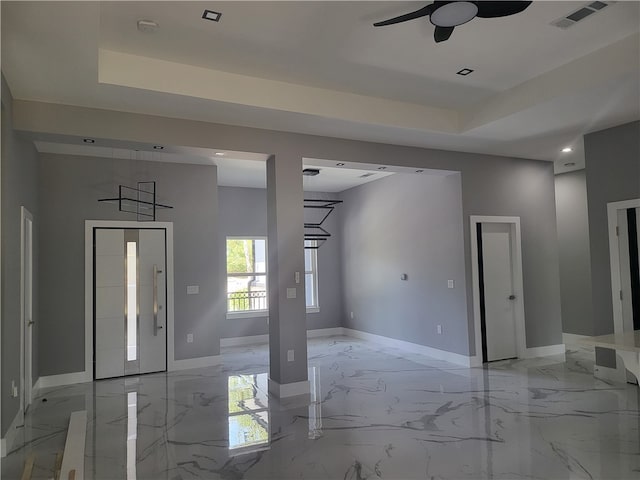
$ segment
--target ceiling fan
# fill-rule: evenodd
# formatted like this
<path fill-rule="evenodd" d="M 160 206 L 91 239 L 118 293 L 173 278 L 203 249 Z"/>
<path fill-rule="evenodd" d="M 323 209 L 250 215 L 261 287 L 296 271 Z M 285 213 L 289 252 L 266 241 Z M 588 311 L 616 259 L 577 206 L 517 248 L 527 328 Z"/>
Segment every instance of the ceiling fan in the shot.
<path fill-rule="evenodd" d="M 455 0 L 453 1 L 437 1 L 416 11 L 373 24 L 376 27 L 390 25 L 428 16 L 431 23 L 435 25 L 434 40 L 438 43 L 449 39 L 455 27 L 468 22 L 476 17 L 485 18 L 491 18 L 508 16 L 523 12 L 533 1 L 469 1 Z"/>

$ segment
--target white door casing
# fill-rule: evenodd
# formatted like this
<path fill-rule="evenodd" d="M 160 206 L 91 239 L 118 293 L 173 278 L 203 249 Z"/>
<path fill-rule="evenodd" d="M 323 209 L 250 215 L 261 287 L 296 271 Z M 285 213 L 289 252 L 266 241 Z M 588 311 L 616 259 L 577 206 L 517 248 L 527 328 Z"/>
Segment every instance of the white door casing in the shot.
<path fill-rule="evenodd" d="M 633 199 L 619 202 L 612 202 L 607 204 L 609 241 L 611 278 L 613 319 L 614 327 L 614 333 L 623 333 L 625 330 L 623 316 L 623 303 L 619 296 L 622 289 L 621 267 L 620 269 L 621 255 L 618 236 L 616 232 L 616 227 L 618 227 L 618 211 L 630 208 L 640 208 L 640 199 Z M 626 217 L 624 223 L 626 224 Z"/>
<path fill-rule="evenodd" d="M 479 216 L 471 215 L 470 220 L 470 229 L 472 272 L 473 300 L 474 322 L 475 354 L 471 362 L 472 366 L 480 365 L 487 359 L 483 359 L 482 344 L 480 298 L 479 277 L 478 258 L 477 225 L 487 223 L 508 225 L 510 233 L 512 268 L 513 294 L 516 298 L 512 301 L 515 320 L 516 353 L 519 358 L 524 358 L 526 354 L 526 341 L 523 282 L 522 271 L 522 260 L 521 237 L 520 217 L 504 216 Z"/>
<path fill-rule="evenodd" d="M 21 314 L 21 325 L 20 329 L 21 339 L 21 347 L 20 406 L 24 416 L 32 400 L 33 385 L 32 370 L 33 340 L 33 327 L 34 323 L 33 316 L 33 215 L 23 206 L 21 210 L 21 280 L 20 284 Z"/>
<path fill-rule="evenodd" d="M 487 353 L 487 361 L 499 360 L 517 357 L 514 298 L 509 298 L 513 296 L 512 261 L 510 230 L 510 225 L 498 223 L 482 223 L 482 247 L 485 317 Z"/>
<path fill-rule="evenodd" d="M 164 335 L 166 335 L 166 370 L 173 370 L 179 367 L 179 361 L 175 361 L 174 344 L 174 317 L 173 294 L 174 290 L 173 275 L 173 222 L 167 222 L 107 221 L 93 220 L 85 220 L 85 370 L 83 374 L 83 381 L 91 381 L 95 378 L 93 374 L 94 344 L 94 247 L 93 243 L 94 229 L 106 228 L 113 229 L 163 229 L 166 233 L 166 262 L 163 275 L 166 283 L 166 295 L 165 302 L 161 311 L 164 316 Z"/>
<path fill-rule="evenodd" d="M 96 379 L 162 371 L 166 370 L 166 317 L 164 308 L 166 295 L 165 282 L 165 259 L 166 253 L 164 229 L 95 229 L 95 375 Z"/>
<path fill-rule="evenodd" d="M 619 253 L 620 283 L 620 293 L 619 298 L 621 303 L 623 331 L 633 331 L 633 313 L 631 283 L 631 271 L 629 258 L 631 245 L 629 245 L 629 232 L 627 218 L 627 209 L 619 209 L 617 212 L 617 227 L 618 225 L 617 237 Z"/>

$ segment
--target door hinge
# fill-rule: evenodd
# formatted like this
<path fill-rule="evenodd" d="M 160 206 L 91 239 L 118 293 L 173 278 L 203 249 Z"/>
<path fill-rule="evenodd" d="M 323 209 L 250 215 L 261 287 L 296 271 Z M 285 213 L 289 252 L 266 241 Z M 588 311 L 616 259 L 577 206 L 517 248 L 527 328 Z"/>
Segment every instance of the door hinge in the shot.
<path fill-rule="evenodd" d="M 615 227 L 616 231 L 615 229 L 616 233 L 616 236 L 619 236 L 619 226 L 617 226 Z"/>
<path fill-rule="evenodd" d="M 619 292 L 619 296 L 620 300 L 623 300 L 623 293 L 621 289 Z"/>

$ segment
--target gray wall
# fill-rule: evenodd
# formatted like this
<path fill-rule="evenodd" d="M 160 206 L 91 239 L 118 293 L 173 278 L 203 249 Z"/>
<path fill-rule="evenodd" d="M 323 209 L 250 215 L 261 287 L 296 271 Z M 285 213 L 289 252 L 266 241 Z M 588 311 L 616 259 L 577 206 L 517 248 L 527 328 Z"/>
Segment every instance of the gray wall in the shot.
<path fill-rule="evenodd" d="M 594 324 L 593 335 L 613 333 L 613 322 L 608 233 L 607 203 L 618 201 L 640 198 L 640 122 L 633 122 L 623 125 L 589 134 L 584 137 L 588 205 Z"/>
<path fill-rule="evenodd" d="M 593 335 L 601 335 L 613 332 L 613 311 L 609 253 L 607 203 L 640 198 L 640 122 L 634 122 L 585 135 L 584 140 L 589 222 L 593 316 L 594 320 Z M 606 349 L 596 349 L 596 364 L 611 368 L 616 368 L 615 355 Z"/>
<path fill-rule="evenodd" d="M 555 179 L 557 222 L 560 263 L 560 281 L 562 308 L 562 318 L 563 332 L 580 335 L 592 335 L 594 327 L 593 322 L 591 280 L 591 266 L 589 240 L 589 227 L 587 207 L 586 176 L 584 169 L 557 175 Z"/>
<path fill-rule="evenodd" d="M 231 187 L 218 187 L 219 209 L 219 223 L 217 227 L 222 240 L 228 236 L 267 236 L 267 189 Z M 319 312 L 307 314 L 307 329 L 331 328 L 341 326 L 342 310 L 342 299 L 339 238 L 334 235 L 318 250 Z M 220 330 L 222 338 L 268 334 L 267 317 L 251 317 L 249 318 L 235 318 L 224 321 Z M 340 210 L 339 206 L 326 221 L 327 231 L 337 235 Z M 306 192 L 304 197 L 313 198 L 334 198 L 338 195 Z"/>
<path fill-rule="evenodd" d="M 345 287 L 345 327 L 429 346 L 465 355 L 468 355 L 468 342 L 462 206 L 460 175 L 438 176 L 397 174 L 345 191 L 342 195 L 343 283 Z M 456 289 L 447 289 L 447 280 L 455 280 Z M 443 334 L 438 336 L 436 329 L 437 324 L 443 325 Z M 409 279 L 403 282 L 400 277 L 405 272 Z"/>
<path fill-rule="evenodd" d="M 156 180 L 159 201 L 175 206 L 173 210 L 159 210 L 156 220 L 173 222 L 174 231 L 175 337 L 175 357 L 181 359 L 217 355 L 219 351 L 219 326 L 223 320 L 225 309 L 219 286 L 220 260 L 216 252 L 219 247 L 215 226 L 217 222 L 217 176 L 215 166 L 190 165 L 101 158 L 44 154 L 40 156 L 39 182 L 41 223 L 41 287 L 40 316 L 41 320 L 40 363 L 42 376 L 84 371 L 84 224 L 85 220 L 135 220 L 135 215 L 119 212 L 115 206 L 96 202 L 99 198 L 117 196 L 117 184 L 135 185 L 138 180 Z M 200 295 L 186 295 L 186 285 L 200 285 Z M 186 333 L 194 333 L 194 343 L 186 344 Z"/>
<path fill-rule="evenodd" d="M 2 380 L 1 391 L 2 399 L 1 436 L 4 438 L 8 428 L 20 408 L 19 397 L 13 398 L 11 394 L 11 381 L 15 381 L 16 385 L 20 385 L 20 326 L 21 304 L 20 298 L 21 262 L 21 206 L 25 206 L 34 216 L 34 251 L 33 306 L 34 316 L 32 378 L 35 384 L 39 376 L 37 343 L 38 339 L 38 247 L 39 213 L 37 206 L 37 154 L 31 142 L 22 139 L 14 132 L 11 114 L 12 110 L 12 98 L 3 75 L 2 77 L 2 152 L 1 156 L 2 232 L 1 246 L 2 262 L 2 326 L 1 336 L 2 346 Z"/>
<path fill-rule="evenodd" d="M 16 128 L 30 132 L 67 136 L 72 142 L 84 137 L 111 138 L 155 144 L 161 142 L 168 145 L 188 145 L 226 150 L 260 152 L 287 160 L 293 158 L 317 158 L 348 162 L 452 170 L 462 172 L 462 188 L 465 264 L 470 353 L 475 352 L 472 302 L 469 215 L 496 215 L 519 216 L 521 220 L 526 334 L 528 348 L 562 343 L 561 312 L 553 165 L 549 162 L 410 147 L 282 132 L 138 114 L 25 101 L 16 102 Z"/>

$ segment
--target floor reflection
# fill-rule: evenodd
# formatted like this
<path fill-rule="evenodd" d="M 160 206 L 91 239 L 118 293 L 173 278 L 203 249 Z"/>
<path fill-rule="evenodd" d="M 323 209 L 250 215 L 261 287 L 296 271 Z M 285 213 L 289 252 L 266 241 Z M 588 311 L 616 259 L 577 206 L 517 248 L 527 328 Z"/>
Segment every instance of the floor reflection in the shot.
<path fill-rule="evenodd" d="M 230 454 L 235 455 L 269 449 L 269 414 L 268 379 L 266 373 L 247 375 L 233 375 L 228 378 L 228 402 L 229 448 Z"/>

